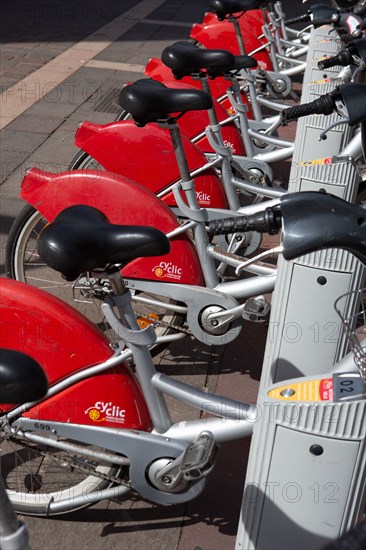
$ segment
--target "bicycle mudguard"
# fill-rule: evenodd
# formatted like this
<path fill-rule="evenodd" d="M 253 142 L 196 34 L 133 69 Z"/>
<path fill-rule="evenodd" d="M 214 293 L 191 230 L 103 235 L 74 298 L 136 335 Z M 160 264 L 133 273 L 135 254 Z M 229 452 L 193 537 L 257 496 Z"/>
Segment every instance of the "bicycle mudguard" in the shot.
<path fill-rule="evenodd" d="M 92 206 L 102 211 L 111 223 L 125 225 L 152 226 L 167 234 L 181 225 L 168 206 L 164 205 L 153 193 L 146 188 L 118 175 L 99 171 L 77 171 L 54 174 L 41 171 L 33 167 L 24 177 L 21 188 L 21 197 L 33 206 L 50 222 L 66 207 L 80 204 Z M 204 281 L 197 253 L 193 243 L 185 233 L 171 240 L 171 252 L 163 256 L 136 259 L 123 268 L 122 273 L 126 278 L 144 279 L 202 286 Z M 165 271 L 156 268 L 163 264 L 171 267 L 172 277 L 165 275 Z"/>
<path fill-rule="evenodd" d="M 145 68 L 145 75 L 155 80 L 163 83 L 167 86 L 177 88 L 189 85 L 196 88 L 201 89 L 200 80 L 186 76 L 179 80 L 175 80 L 171 69 L 164 64 L 161 60 L 154 57 L 150 58 Z M 226 94 L 231 82 L 222 77 L 217 77 L 208 81 L 212 95 L 217 101 L 214 102 L 216 113 L 219 121 L 225 120 L 229 114 L 234 114 L 233 107 Z M 227 132 L 226 128 L 235 128 L 242 151 L 240 155 L 245 156 L 245 150 L 239 133 L 234 123 L 230 123 L 222 128 L 224 141 L 228 141 L 233 144 L 232 149 L 239 147 L 235 143 L 223 133 Z M 180 128 L 184 131 L 186 131 L 185 125 L 190 126 L 190 116 L 198 111 L 190 113 L 178 121 Z M 247 97 L 243 91 L 241 94 L 242 102 L 247 105 L 248 109 L 247 115 L 249 119 L 253 118 Z M 213 150 L 203 148 L 207 146 L 199 143 L 196 144 L 204 151 Z M 194 137 L 194 134 L 190 135 L 186 132 L 189 137 Z"/>
<path fill-rule="evenodd" d="M 190 37 L 206 48 L 209 49 L 224 49 L 229 51 L 235 55 L 240 55 L 240 52 L 235 33 L 233 24 L 229 20 L 218 21 L 215 14 L 210 24 L 194 24 L 191 30 Z M 243 33 L 245 49 L 248 54 L 263 45 L 261 41 L 254 35 L 250 25 Z M 257 60 L 260 67 L 266 70 L 273 71 L 273 66 L 268 52 L 264 50 L 254 54 L 253 57 Z"/>
<path fill-rule="evenodd" d="M 262 34 L 262 28 L 265 23 L 264 20 L 262 10 L 258 9 L 254 9 L 245 12 L 239 19 L 239 24 L 244 37 L 245 33 L 249 32 L 253 34 L 258 37 Z M 210 12 L 206 12 L 203 18 L 202 23 L 203 25 L 208 26 L 219 21 L 215 13 Z M 236 17 L 240 16 L 240 12 L 235 14 Z"/>
<path fill-rule="evenodd" d="M 169 131 L 151 123 L 140 129 L 131 121 L 124 121 L 101 125 L 86 121 L 77 131 L 75 139 L 75 144 L 94 158 L 107 170 L 138 182 L 155 194 L 160 193 L 179 180 L 180 176 Z M 203 174 L 195 177 L 195 188 L 198 204 L 203 208 L 221 208 L 228 209 L 228 204 L 222 183 L 213 169 L 209 169 Z M 185 151 L 190 170 L 195 170 L 207 162 L 202 152 L 186 138 L 182 136 Z M 169 206 L 176 206 L 176 202 L 173 194 L 170 190 L 161 200 Z"/>
<path fill-rule="evenodd" d="M 261 9 L 256 9 L 247 11 L 242 15 L 240 17 L 240 13 L 236 13 L 235 16 L 238 17 L 240 27 L 242 35 L 244 38 L 244 43 L 246 46 L 246 36 L 248 33 L 252 35 L 258 39 L 262 44 L 267 44 L 267 40 L 263 35 L 263 27 L 265 23 Z M 215 13 L 206 12 L 202 21 L 202 25 L 209 26 L 218 22 L 218 19 Z"/>
<path fill-rule="evenodd" d="M 40 364 L 46 373 L 50 386 L 78 372 L 108 360 L 114 353 L 107 338 L 90 322 L 73 308 L 50 294 L 20 282 L 4 278 L 0 280 L 1 302 L 0 331 L 1 339 L 1 347 L 18 351 L 28 354 Z M 149 429 L 151 424 L 149 416 L 137 382 L 125 364 L 121 364 L 96 376 L 85 379 L 44 400 L 23 415 L 27 417 L 64 422 L 103 426 L 136 429 Z M 13 405 L 0 405 L 0 410 L 10 410 Z"/>

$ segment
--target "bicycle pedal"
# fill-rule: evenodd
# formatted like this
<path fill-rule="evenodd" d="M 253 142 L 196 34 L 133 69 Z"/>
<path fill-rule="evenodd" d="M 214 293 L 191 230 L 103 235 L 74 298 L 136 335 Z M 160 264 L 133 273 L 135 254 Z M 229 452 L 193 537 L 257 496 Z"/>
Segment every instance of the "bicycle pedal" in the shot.
<path fill-rule="evenodd" d="M 271 306 L 269 302 L 267 302 L 265 298 L 261 296 L 256 298 L 251 298 L 246 301 L 242 315 L 244 319 L 249 321 L 261 323 L 266 321 L 269 316 Z"/>
<path fill-rule="evenodd" d="M 208 475 L 211 471 L 214 465 L 218 449 L 212 433 L 208 431 L 203 431 L 197 438 L 197 439 L 188 446 L 185 451 L 180 466 L 180 470 L 186 480 L 193 480 Z"/>

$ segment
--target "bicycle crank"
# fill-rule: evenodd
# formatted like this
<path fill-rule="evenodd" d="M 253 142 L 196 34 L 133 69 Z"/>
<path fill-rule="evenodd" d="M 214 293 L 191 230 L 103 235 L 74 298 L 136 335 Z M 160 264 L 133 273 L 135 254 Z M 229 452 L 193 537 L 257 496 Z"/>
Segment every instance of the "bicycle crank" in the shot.
<path fill-rule="evenodd" d="M 242 322 L 241 313 L 238 315 L 232 315 L 230 321 L 225 324 L 225 328 L 219 331 L 212 326 L 208 325 L 205 320 L 205 311 L 209 308 L 220 308 L 210 311 L 236 311 L 239 305 L 235 298 L 226 294 L 207 288 L 198 286 L 150 281 L 143 281 L 136 279 L 125 279 L 126 286 L 132 290 L 142 291 L 171 298 L 187 305 L 187 325 L 190 332 L 196 339 L 208 345 L 222 345 L 231 342 L 239 335 L 242 328 Z"/>
<path fill-rule="evenodd" d="M 154 462 L 148 470 L 148 476 L 151 483 L 158 489 L 174 493 L 185 490 L 190 481 L 196 481 L 207 476 L 212 470 L 214 466 L 218 450 L 212 433 L 208 431 L 203 431 L 199 435 L 192 443 L 188 445 L 184 452 L 174 460 L 160 459 Z"/>

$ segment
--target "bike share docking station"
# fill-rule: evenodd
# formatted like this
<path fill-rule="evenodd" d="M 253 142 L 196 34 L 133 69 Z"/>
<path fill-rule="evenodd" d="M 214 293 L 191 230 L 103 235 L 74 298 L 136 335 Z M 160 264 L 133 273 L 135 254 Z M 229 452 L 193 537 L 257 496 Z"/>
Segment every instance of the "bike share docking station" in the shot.
<path fill-rule="evenodd" d="M 366 437 L 366 411 L 365 388 L 352 358 L 345 358 L 337 367 L 337 375 L 331 372 L 333 365 L 343 357 L 347 348 L 346 338 L 341 335 L 341 321 L 334 308 L 334 303 L 339 296 L 362 286 L 365 272 L 361 262 L 345 251 L 331 249 L 306 255 L 295 261 L 285 262 L 280 256 L 270 319 L 258 400 L 258 420 L 254 426 L 236 544 L 236 550 L 266 550 L 270 548 L 317 550 L 353 526 L 362 512 L 365 503 Z M 355 202 L 359 181 L 355 163 L 348 157 L 337 156 L 351 138 L 351 129 L 344 125 L 330 129 L 325 140 L 319 142 L 319 134 L 338 119 L 338 115 L 315 115 L 302 118 L 298 122 L 289 191 L 325 191 Z M 320 56 L 333 55 L 338 51 L 318 53 L 322 44 L 330 45 L 320 37 L 328 37 L 328 28 L 312 31 L 301 103 L 306 103 L 333 89 L 336 84 L 320 77 L 314 68 Z M 342 316 L 347 317 L 357 310 L 357 298 L 348 300 Z"/>

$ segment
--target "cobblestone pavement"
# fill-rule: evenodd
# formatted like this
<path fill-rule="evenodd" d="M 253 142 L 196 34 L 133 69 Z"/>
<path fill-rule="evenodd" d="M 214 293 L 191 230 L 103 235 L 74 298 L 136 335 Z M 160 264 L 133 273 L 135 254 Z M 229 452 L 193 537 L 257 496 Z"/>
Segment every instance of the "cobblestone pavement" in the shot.
<path fill-rule="evenodd" d="M 102 0 L 75 1 L 42 0 L 32 1 L 2 0 L 0 12 L 2 22 L 1 83 L 0 110 L 7 124 L 1 132 L 1 160 L 0 217 L 1 221 L 0 262 L 3 269 L 6 238 L 13 220 L 23 205 L 19 197 L 20 184 L 27 168 L 33 166 L 54 172 L 65 170 L 77 151 L 72 141 L 79 121 L 87 119 L 100 123 L 112 121 L 115 115 L 115 106 L 111 100 L 103 108 L 102 101 L 108 93 L 111 99 L 124 82 L 140 78 L 149 56 L 159 56 L 164 47 L 176 40 L 187 38 L 192 23 L 201 21 L 208 4 L 203 0 Z M 218 463 L 204 493 L 188 505 L 162 507 L 140 500 L 102 502 L 88 509 L 56 519 L 24 518 L 30 530 L 32 549 L 124 549 L 209 550 L 234 548 L 236 531 L 249 444 L 248 440 L 223 445 Z M 221 392 L 234 398 L 255 402 L 266 333 L 265 326 L 245 324 L 241 335 L 232 345 L 216 348 L 202 346 L 189 339 L 175 345 L 158 357 L 159 368 L 172 374 L 180 380 Z M 59 56 L 79 51 L 80 45 L 93 56 L 87 62 L 80 56 L 78 68 L 74 70 L 75 56 L 65 70 L 65 79 L 57 71 Z M 10 122 L 8 113 L 15 94 L 27 108 Z M 175 419 L 181 419 L 193 414 L 186 407 L 169 402 Z M 287 0 L 283 3 L 291 16 L 300 12 L 303 7 Z M 54 64 L 48 80 L 37 80 L 38 71 L 49 67 L 53 59 Z M 116 29 L 116 20 L 121 26 L 120 35 Z"/>

